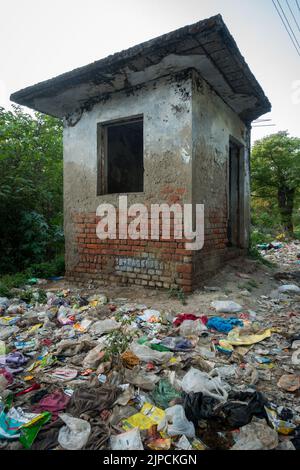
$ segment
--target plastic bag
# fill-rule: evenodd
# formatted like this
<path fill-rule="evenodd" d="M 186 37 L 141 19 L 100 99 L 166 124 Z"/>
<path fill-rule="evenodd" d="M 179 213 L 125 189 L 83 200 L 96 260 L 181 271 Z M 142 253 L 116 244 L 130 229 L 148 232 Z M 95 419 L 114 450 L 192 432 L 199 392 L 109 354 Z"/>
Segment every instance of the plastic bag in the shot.
<path fill-rule="evenodd" d="M 91 431 L 91 427 L 90 423 L 82 419 L 75 418 L 67 414 L 59 414 L 60 419 L 67 425 L 61 428 L 58 435 L 58 441 L 61 446 L 65 449 L 70 450 L 78 450 L 83 448 L 86 444 L 89 438 Z"/>
<path fill-rule="evenodd" d="M 185 338 L 179 337 L 165 337 L 161 342 L 160 344 L 172 351 L 185 351 L 190 350 L 194 347 L 193 346 L 192 342 Z"/>
<path fill-rule="evenodd" d="M 215 301 L 211 303 L 211 306 L 215 308 L 217 312 L 224 313 L 236 313 L 241 311 L 242 310 L 242 306 L 232 301 Z"/>
<path fill-rule="evenodd" d="M 168 362 L 172 357 L 174 355 L 170 352 L 162 352 L 153 350 L 147 346 L 145 345 L 141 345 L 137 343 L 133 343 L 131 344 L 130 349 L 141 361 L 146 362 L 154 362 L 160 364 Z"/>
<path fill-rule="evenodd" d="M 206 373 L 192 367 L 185 375 L 182 380 L 181 386 L 185 393 L 190 393 L 192 392 L 197 393 L 202 392 L 203 394 L 217 399 L 221 401 L 226 401 L 228 397 L 228 393 L 225 389 L 220 377 L 212 377 L 211 374 Z"/>
<path fill-rule="evenodd" d="M 142 371 L 140 371 L 138 367 L 135 367 L 135 368 L 131 370 L 127 369 L 125 371 L 125 378 L 127 382 L 138 387 L 139 387 L 144 390 L 151 391 L 155 388 L 155 384 L 159 381 L 159 377 L 156 375 L 148 372 L 146 373 Z"/>
<path fill-rule="evenodd" d="M 89 332 L 92 335 L 99 336 L 104 335 L 104 334 L 114 330 L 120 328 L 121 324 L 112 319 L 107 319 L 105 320 L 100 320 L 96 322 L 90 327 Z"/>
<path fill-rule="evenodd" d="M 278 291 L 282 293 L 288 292 L 295 293 L 300 293 L 300 289 L 297 285 L 291 284 L 289 285 L 283 285 L 278 288 Z"/>
<path fill-rule="evenodd" d="M 241 428 L 237 436 L 237 440 L 231 450 L 270 450 L 276 448 L 278 445 L 278 435 L 276 431 L 268 426 L 265 421 L 261 420 L 262 421 L 253 421 L 249 424 Z"/>
<path fill-rule="evenodd" d="M 161 316 L 160 312 L 156 310 L 151 309 L 147 309 L 145 310 L 144 310 L 143 314 L 138 316 L 138 320 L 139 319 L 146 322 L 155 323 L 159 321 Z"/>
<path fill-rule="evenodd" d="M 207 327 L 203 324 L 201 320 L 194 320 L 196 321 L 190 320 L 184 320 L 180 326 L 180 335 L 185 337 L 188 336 L 201 336 L 201 334 L 205 331 L 207 331 Z"/>
<path fill-rule="evenodd" d="M 21 408 L 11 408 L 6 414 L 3 409 L 0 414 L 0 439 L 16 439 L 18 438 L 25 448 L 29 448 L 33 442 L 38 432 L 43 425 L 51 419 L 51 413 L 47 412 L 40 413 L 40 414 L 24 412 Z"/>
<path fill-rule="evenodd" d="M 184 435 L 191 438 L 195 437 L 195 428 L 193 423 L 187 420 L 184 409 L 182 405 L 176 405 L 165 410 L 167 423 L 167 435 L 172 436 Z"/>
<path fill-rule="evenodd" d="M 121 434 L 113 436 L 111 436 L 110 441 L 112 450 L 143 450 L 144 448 L 141 439 L 140 432 L 138 428 L 135 428 L 131 430 Z"/>
<path fill-rule="evenodd" d="M 59 309 L 57 314 L 57 318 L 58 322 L 62 325 L 72 325 L 75 321 L 75 312 L 70 308 L 66 307 L 62 305 Z"/>
<path fill-rule="evenodd" d="M 181 393 L 180 393 L 174 389 L 169 381 L 161 379 L 157 385 L 156 386 L 154 390 L 150 395 L 156 405 L 164 409 L 168 407 L 171 400 L 173 400 L 181 397 Z"/>
<path fill-rule="evenodd" d="M 7 326 L 0 329 L 0 340 L 6 341 L 4 340 L 6 340 L 15 334 L 19 331 L 19 328 L 16 326 Z"/>
<path fill-rule="evenodd" d="M 104 354 L 103 350 L 104 350 L 105 346 L 102 342 L 98 345 L 90 350 L 83 360 L 83 368 L 85 369 L 89 369 L 89 368 L 93 369 L 97 369 L 97 368 L 100 364 L 103 358 Z"/>

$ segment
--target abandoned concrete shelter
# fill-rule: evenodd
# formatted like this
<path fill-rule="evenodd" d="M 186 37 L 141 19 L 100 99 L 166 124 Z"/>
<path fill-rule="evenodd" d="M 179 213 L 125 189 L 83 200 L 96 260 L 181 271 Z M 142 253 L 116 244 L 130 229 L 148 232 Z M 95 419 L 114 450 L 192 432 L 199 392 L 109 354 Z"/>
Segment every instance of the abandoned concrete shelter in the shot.
<path fill-rule="evenodd" d="M 270 110 L 270 103 L 250 70 L 220 15 L 180 29 L 72 71 L 14 93 L 10 98 L 15 102 L 64 120 L 64 203 L 66 254 L 66 275 L 73 281 L 93 280 L 101 284 L 132 284 L 152 287 L 181 288 L 188 293 L 203 279 L 215 271 L 228 259 L 243 253 L 248 248 L 249 226 L 250 171 L 249 158 L 251 122 Z M 128 204 L 196 203 L 205 205 L 205 244 L 201 251 L 187 251 L 182 240 L 108 240 L 100 240 L 96 235 L 96 210 L 99 204 L 111 203 L 118 207 L 118 197 L 121 193 L 128 195 Z"/>

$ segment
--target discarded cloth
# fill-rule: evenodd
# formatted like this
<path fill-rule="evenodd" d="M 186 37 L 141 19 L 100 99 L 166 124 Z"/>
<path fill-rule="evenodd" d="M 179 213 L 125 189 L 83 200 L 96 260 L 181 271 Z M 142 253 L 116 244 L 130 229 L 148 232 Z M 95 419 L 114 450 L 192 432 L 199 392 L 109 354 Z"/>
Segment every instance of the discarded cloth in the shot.
<path fill-rule="evenodd" d="M 242 320 L 235 318 L 234 318 L 213 317 L 208 320 L 208 321 L 206 325 L 208 329 L 214 329 L 220 332 L 227 333 L 229 333 L 234 327 L 241 326 L 241 328 L 244 324 Z"/>
<path fill-rule="evenodd" d="M 57 390 L 52 393 L 42 398 L 38 404 L 33 406 L 33 411 L 38 412 L 48 411 L 51 412 L 53 421 L 57 420 L 59 413 L 65 410 L 70 400 L 70 397 L 60 390 Z"/>
<path fill-rule="evenodd" d="M 117 397 L 120 392 L 116 387 L 109 385 L 105 384 L 96 388 L 85 386 L 80 386 L 76 388 L 67 407 L 67 413 L 75 417 L 80 417 L 83 415 L 92 416 L 90 417 L 98 416 L 103 410 L 111 408 Z"/>
<path fill-rule="evenodd" d="M 232 346 L 251 345 L 262 341 L 267 338 L 271 337 L 271 329 L 266 329 L 260 333 L 252 334 L 244 334 L 240 328 L 233 328 L 228 334 L 227 339 L 219 341 L 220 346 L 225 350 L 233 350 Z"/>

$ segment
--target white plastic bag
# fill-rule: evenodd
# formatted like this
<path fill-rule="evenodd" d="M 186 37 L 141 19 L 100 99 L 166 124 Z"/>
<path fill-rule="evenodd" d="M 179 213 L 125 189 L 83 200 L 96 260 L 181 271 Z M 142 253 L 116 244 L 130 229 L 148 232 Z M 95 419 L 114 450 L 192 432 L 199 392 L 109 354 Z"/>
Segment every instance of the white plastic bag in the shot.
<path fill-rule="evenodd" d="M 242 310 L 242 306 L 235 302 L 231 301 L 215 301 L 211 303 L 211 306 L 216 309 L 217 312 L 222 313 L 236 313 L 241 311 Z"/>
<path fill-rule="evenodd" d="M 173 354 L 170 352 L 162 352 L 154 350 L 145 345 L 141 345 L 137 343 L 132 343 L 131 347 L 130 345 L 130 350 L 143 362 L 154 362 L 160 364 L 167 362 L 172 358 Z"/>
<path fill-rule="evenodd" d="M 217 399 L 221 401 L 226 401 L 228 397 L 228 393 L 225 389 L 224 385 L 219 377 L 212 377 L 213 370 L 210 374 L 208 374 L 192 367 L 185 375 L 182 380 L 181 385 L 182 389 L 187 393 L 191 393 L 192 392 L 197 393 L 201 392 L 205 395 L 210 396 Z"/>
<path fill-rule="evenodd" d="M 107 319 L 103 320 L 100 320 L 96 322 L 91 326 L 90 327 L 89 333 L 92 335 L 99 336 L 104 335 L 104 334 L 114 330 L 120 328 L 121 324 L 112 319 Z"/>
<path fill-rule="evenodd" d="M 98 345 L 90 350 L 83 360 L 83 368 L 86 369 L 97 369 L 102 360 L 103 356 L 104 355 L 100 353 L 104 350 L 105 346 L 102 342 Z"/>
<path fill-rule="evenodd" d="M 180 336 L 186 337 L 189 336 L 201 336 L 201 334 L 205 331 L 207 331 L 207 327 L 203 324 L 201 320 L 194 320 L 196 321 L 190 320 L 184 320 L 180 326 Z"/>
<path fill-rule="evenodd" d="M 135 428 L 129 431 L 118 435 L 112 436 L 111 435 L 110 441 L 112 450 L 144 450 L 143 445 L 141 439 L 140 432 L 138 428 Z"/>
<path fill-rule="evenodd" d="M 57 318 L 58 322 L 62 325 L 71 325 L 75 322 L 74 321 L 73 317 L 75 316 L 75 312 L 70 308 L 62 305 L 59 309 L 57 314 Z"/>
<path fill-rule="evenodd" d="M 143 314 L 138 316 L 139 319 L 146 322 L 150 320 L 153 317 L 160 319 L 161 315 L 159 311 L 151 309 L 148 309 L 144 310 Z"/>
<path fill-rule="evenodd" d="M 288 292 L 295 293 L 300 293 L 300 288 L 296 285 L 291 284 L 289 285 L 283 285 L 278 288 L 278 291 L 282 293 L 286 293 L 284 292 L 290 293 Z"/>
<path fill-rule="evenodd" d="M 275 449 L 278 445 L 278 432 L 268 426 L 264 420 L 260 420 L 255 422 L 252 421 L 250 424 L 243 426 L 237 436 L 237 440 L 231 450 L 268 450 Z"/>
<path fill-rule="evenodd" d="M 91 430 L 91 425 L 86 421 L 82 419 L 75 418 L 67 414 L 59 414 L 59 417 L 64 421 L 66 425 L 61 428 L 58 435 L 58 441 L 61 446 L 62 447 L 67 450 L 78 450 L 83 448 L 86 444 L 89 438 Z"/>
<path fill-rule="evenodd" d="M 167 435 L 172 436 L 184 435 L 191 438 L 195 437 L 195 431 L 194 424 L 187 420 L 184 409 L 182 405 L 175 405 L 165 410 L 166 417 L 167 423 Z"/>

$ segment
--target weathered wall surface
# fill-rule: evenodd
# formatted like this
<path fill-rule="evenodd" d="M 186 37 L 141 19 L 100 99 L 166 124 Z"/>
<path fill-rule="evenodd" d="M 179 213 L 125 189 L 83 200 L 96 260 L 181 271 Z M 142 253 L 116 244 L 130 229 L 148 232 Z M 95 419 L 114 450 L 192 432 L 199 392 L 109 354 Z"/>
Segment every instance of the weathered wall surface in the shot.
<path fill-rule="evenodd" d="M 96 210 L 99 204 L 108 203 L 118 206 L 118 194 L 97 196 L 97 124 L 143 114 L 144 121 L 144 193 L 128 194 L 128 205 L 135 203 L 181 203 L 192 202 L 192 70 L 178 76 L 171 76 L 150 82 L 130 94 L 118 92 L 105 102 L 99 103 L 90 110 L 83 113 L 81 119 L 72 127 L 64 127 L 64 196 L 67 275 L 76 280 L 80 278 L 93 279 L 103 282 L 125 282 L 160 287 L 182 286 L 186 290 L 191 290 L 191 254 L 185 251 L 183 242 L 174 241 L 110 240 L 100 241 L 96 236 Z"/>
<path fill-rule="evenodd" d="M 226 258 L 236 255 L 237 250 L 227 248 L 228 193 L 229 155 L 229 138 L 234 138 L 236 142 L 245 147 L 241 152 L 241 171 L 243 186 L 241 192 L 242 199 L 240 211 L 241 215 L 241 223 L 240 232 L 241 248 L 246 248 L 248 244 L 249 226 L 249 140 L 249 133 L 244 123 L 200 76 L 195 70 L 193 76 L 193 86 L 192 113 L 193 119 L 192 138 L 193 142 L 192 191 L 193 204 L 205 204 L 205 241 L 204 248 L 200 251 L 193 253 L 193 278 L 195 283 L 209 273 L 214 273 Z"/>

